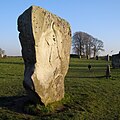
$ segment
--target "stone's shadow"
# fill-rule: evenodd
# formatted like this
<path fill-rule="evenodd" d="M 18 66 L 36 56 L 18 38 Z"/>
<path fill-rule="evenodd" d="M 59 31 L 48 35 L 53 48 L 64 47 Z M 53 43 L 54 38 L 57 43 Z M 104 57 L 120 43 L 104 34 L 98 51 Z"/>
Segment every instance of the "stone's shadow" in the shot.
<path fill-rule="evenodd" d="M 66 105 L 66 104 L 61 105 L 60 103 L 60 106 L 59 106 L 53 111 L 46 113 L 45 111 L 41 111 L 41 110 L 36 108 L 36 104 L 37 106 L 38 104 L 33 103 L 29 98 L 28 96 L 10 96 L 6 97 L 0 97 L 0 108 L 5 109 L 7 109 L 11 111 L 24 114 L 33 115 L 37 115 L 41 117 L 48 116 L 50 116 L 55 113 L 63 112 L 69 109 L 68 108 Z M 46 106 L 41 106 L 44 107 Z M 30 108 L 33 107 L 32 109 Z"/>
<path fill-rule="evenodd" d="M 22 62 L 0 62 L 0 64 L 25 64 Z"/>
<path fill-rule="evenodd" d="M 6 77 L 0 77 L 0 79 L 4 79 Z"/>
<path fill-rule="evenodd" d="M 26 96 L 10 96 L 6 97 L 0 97 L 0 106 L 1 108 L 5 108 L 12 111 L 20 113 L 24 113 L 24 109 L 23 111 L 24 107 L 24 104 L 28 101 L 29 101 L 28 97 Z"/>

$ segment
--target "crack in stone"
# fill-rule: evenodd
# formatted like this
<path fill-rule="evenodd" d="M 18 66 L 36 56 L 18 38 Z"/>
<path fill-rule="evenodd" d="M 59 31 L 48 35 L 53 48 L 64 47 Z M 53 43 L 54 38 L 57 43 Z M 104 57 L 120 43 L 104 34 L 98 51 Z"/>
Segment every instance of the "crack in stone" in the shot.
<path fill-rule="evenodd" d="M 46 42 L 48 46 L 50 45 L 48 41 L 45 39 Z"/>
<path fill-rule="evenodd" d="M 51 49 L 49 58 L 49 62 L 52 67 L 51 60 L 52 50 L 52 46 Z"/>

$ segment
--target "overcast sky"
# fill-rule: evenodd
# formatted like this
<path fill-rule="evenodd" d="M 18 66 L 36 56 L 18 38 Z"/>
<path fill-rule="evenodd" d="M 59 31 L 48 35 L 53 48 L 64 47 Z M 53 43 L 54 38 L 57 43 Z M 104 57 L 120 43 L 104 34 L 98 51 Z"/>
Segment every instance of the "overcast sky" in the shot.
<path fill-rule="evenodd" d="M 112 54 L 118 53 L 120 50 L 120 0 L 1 0 L 0 3 L 0 48 L 1 48 L 5 50 L 7 55 L 21 55 L 21 48 L 18 37 L 17 24 L 17 19 L 19 15 L 32 5 L 40 6 L 40 7 L 44 8 L 53 13 L 65 19 L 69 22 L 71 26 L 72 34 L 77 31 L 87 32 L 89 34 L 103 41 L 104 42 L 104 46 L 105 52 L 101 53 L 101 55 Z M 114 50 L 113 51 L 113 52 L 110 51 Z"/>

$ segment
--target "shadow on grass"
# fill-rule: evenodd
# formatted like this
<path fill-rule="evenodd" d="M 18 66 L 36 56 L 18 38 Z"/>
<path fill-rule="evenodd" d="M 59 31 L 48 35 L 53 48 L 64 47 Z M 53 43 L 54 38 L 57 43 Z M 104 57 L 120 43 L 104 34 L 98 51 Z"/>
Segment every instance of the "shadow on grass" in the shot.
<path fill-rule="evenodd" d="M 0 97 L 0 107 L 3 108 L 10 109 L 8 110 L 14 111 L 20 113 L 25 113 L 23 112 L 24 104 L 28 101 L 28 97 L 26 96 L 10 96 L 6 97 Z"/>
<path fill-rule="evenodd" d="M 6 77 L 0 77 L 0 79 L 4 79 Z"/>
<path fill-rule="evenodd" d="M 0 62 L 0 64 L 25 64 L 22 62 Z"/>
<path fill-rule="evenodd" d="M 14 96 L 4 97 L 0 97 L 0 108 L 5 109 L 18 113 L 30 115 L 36 115 L 34 116 L 38 115 L 40 117 L 45 117 L 50 116 L 56 113 L 63 112 L 69 109 L 69 106 L 67 104 L 63 104 L 63 105 L 56 103 L 56 105 L 58 104 L 58 106 L 55 107 L 53 104 L 53 108 L 54 107 L 56 108 L 51 111 L 48 110 L 50 109 L 48 105 L 48 107 L 45 107 L 43 104 L 41 107 L 40 103 L 37 109 L 37 105 L 39 104 L 32 103 L 34 102 L 30 101 L 29 97 L 27 95 L 25 96 Z M 42 108 L 39 108 L 40 107 Z"/>

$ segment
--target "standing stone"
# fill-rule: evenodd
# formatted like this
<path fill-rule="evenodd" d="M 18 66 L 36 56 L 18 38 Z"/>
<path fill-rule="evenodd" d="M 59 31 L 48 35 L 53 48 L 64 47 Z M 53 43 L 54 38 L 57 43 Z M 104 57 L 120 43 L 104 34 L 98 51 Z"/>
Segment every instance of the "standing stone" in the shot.
<path fill-rule="evenodd" d="M 120 52 L 117 54 L 112 55 L 112 67 L 115 68 L 120 68 Z"/>
<path fill-rule="evenodd" d="M 81 59 L 81 55 L 79 55 L 79 59 Z"/>
<path fill-rule="evenodd" d="M 98 58 L 98 54 L 96 57 L 96 60 L 98 60 L 99 56 Z"/>
<path fill-rule="evenodd" d="M 87 55 L 87 59 L 90 59 L 90 57 L 91 56 Z"/>
<path fill-rule="evenodd" d="M 89 71 L 90 70 L 92 66 L 89 64 L 88 67 Z"/>
<path fill-rule="evenodd" d="M 110 65 L 107 65 L 106 72 L 106 77 L 107 79 L 111 77 Z"/>
<path fill-rule="evenodd" d="M 106 61 L 109 61 L 109 53 L 106 57 Z"/>
<path fill-rule="evenodd" d="M 64 79 L 67 72 L 68 71 L 69 61 L 71 42 L 71 32 L 69 23 L 53 14 L 47 11 L 42 8 L 35 6 L 31 6 L 31 7 L 27 9 L 24 13 L 19 16 L 18 20 L 18 24 L 19 38 L 21 43 L 22 49 L 22 54 L 24 61 L 25 65 L 24 78 L 23 84 L 31 100 L 35 101 L 36 102 L 43 103 L 45 106 L 46 104 L 61 100 L 64 96 Z"/>

